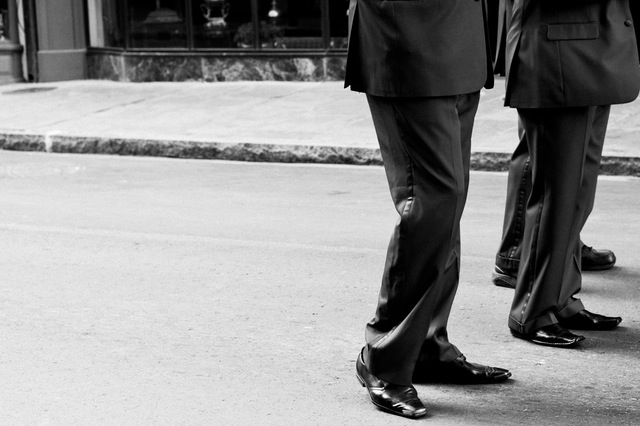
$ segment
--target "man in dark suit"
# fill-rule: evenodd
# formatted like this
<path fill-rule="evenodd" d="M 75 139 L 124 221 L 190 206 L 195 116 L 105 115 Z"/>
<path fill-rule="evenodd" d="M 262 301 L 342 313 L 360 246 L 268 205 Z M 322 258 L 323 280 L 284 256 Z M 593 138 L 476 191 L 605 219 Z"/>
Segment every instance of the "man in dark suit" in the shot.
<path fill-rule="evenodd" d="M 574 334 L 568 329 L 612 329 L 621 322 L 621 318 L 594 314 L 586 310 L 576 295 L 581 288 L 580 245 L 579 233 L 588 215 L 595 190 L 603 143 L 611 104 L 629 102 L 636 98 L 640 87 L 640 71 L 636 41 L 628 0 L 566 0 L 553 2 L 529 0 L 514 0 L 510 25 L 507 37 L 506 64 L 507 75 L 505 104 L 518 109 L 520 127 L 527 141 L 532 173 L 531 192 L 527 202 L 522 254 L 508 326 L 514 336 L 539 344 L 558 347 L 570 347 L 583 340 L 583 336 Z"/>
<path fill-rule="evenodd" d="M 389 412 L 411 418 L 425 416 L 426 410 L 412 383 L 431 381 L 466 383 L 492 383 L 504 381 L 511 376 L 507 370 L 470 363 L 448 339 L 447 322 L 459 279 L 460 223 L 468 188 L 471 134 L 481 87 L 492 87 L 493 81 L 487 41 L 485 0 L 410 1 L 394 0 L 350 0 L 350 33 L 345 86 L 366 93 L 376 132 L 392 197 L 400 218 L 390 240 L 375 318 L 366 325 L 366 344 L 356 360 L 357 376 L 375 405 Z"/>

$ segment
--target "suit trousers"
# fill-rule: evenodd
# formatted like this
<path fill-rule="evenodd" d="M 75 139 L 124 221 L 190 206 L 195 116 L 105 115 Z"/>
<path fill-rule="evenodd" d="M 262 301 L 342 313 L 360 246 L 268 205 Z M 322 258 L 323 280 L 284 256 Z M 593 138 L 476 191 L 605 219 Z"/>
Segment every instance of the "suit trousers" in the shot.
<path fill-rule="evenodd" d="M 579 107 L 540 109 L 519 109 L 518 113 L 526 138 L 531 159 L 531 191 L 526 207 L 522 254 L 514 297 L 509 320 L 509 327 L 518 332 L 529 333 L 547 325 L 557 323 L 559 318 L 567 318 L 585 308 L 575 296 L 581 289 L 581 278 L 579 233 L 593 205 L 602 150 L 609 116 L 610 106 Z"/>
<path fill-rule="evenodd" d="M 518 271 L 522 250 L 522 239 L 524 231 L 525 215 L 525 208 L 531 189 L 531 164 L 526 136 L 521 119 L 519 125 L 519 143 L 511 157 L 507 186 L 507 193 L 502 236 L 496 259 L 496 266 L 504 270 Z M 586 189 L 583 193 L 587 196 L 586 203 L 586 209 L 580 229 L 582 230 L 587 219 L 593 209 L 595 199 L 596 187 Z M 593 143 L 588 146 L 587 162 L 597 162 L 598 168 L 602 152 L 603 144 Z M 587 185 L 597 184 L 597 180 L 583 182 Z M 582 246 L 581 240 L 578 245 Z"/>
<path fill-rule="evenodd" d="M 525 208 L 531 189 L 531 165 L 527 141 L 524 130 L 520 121 L 519 130 L 519 143 L 511 157 L 507 185 L 507 192 L 502 237 L 496 258 L 496 266 L 504 270 L 517 271 L 519 266 L 522 249 L 522 239 L 524 231 L 525 217 Z"/>
<path fill-rule="evenodd" d="M 439 362 L 451 361 L 462 354 L 448 339 L 447 322 L 459 281 L 460 251 L 460 221 L 466 200 L 469 180 L 470 145 L 473 123 L 479 100 L 479 91 L 471 94 L 440 97 L 402 98 L 367 96 L 379 144 L 390 191 L 399 217 L 389 243 L 375 318 L 366 325 L 364 359 L 371 372 L 383 380 L 400 385 L 410 386 L 416 361 L 428 366 Z"/>

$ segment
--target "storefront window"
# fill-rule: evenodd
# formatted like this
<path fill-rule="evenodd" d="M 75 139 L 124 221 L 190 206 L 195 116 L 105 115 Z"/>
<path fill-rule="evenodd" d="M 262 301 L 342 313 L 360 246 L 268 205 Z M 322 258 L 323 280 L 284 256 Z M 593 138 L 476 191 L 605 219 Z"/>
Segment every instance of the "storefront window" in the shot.
<path fill-rule="evenodd" d="M 236 36 L 239 28 L 243 26 L 245 22 L 251 22 L 251 0 L 192 0 L 192 7 L 194 46 L 196 48 L 236 48 L 239 40 Z M 249 45 L 252 45 L 252 37 L 248 41 Z"/>
<path fill-rule="evenodd" d="M 279 49 L 296 49 L 311 50 L 346 49 L 347 29 L 347 12 L 349 0 L 87 0 L 91 47 L 117 47 L 133 49 Z"/>
<path fill-rule="evenodd" d="M 0 0 L 0 41 L 8 39 L 8 7 L 7 0 Z"/>
<path fill-rule="evenodd" d="M 269 47 L 273 47 L 285 49 L 320 49 L 324 48 L 322 36 L 322 13 L 320 0 L 261 0 L 259 13 L 268 24 L 272 24 L 275 28 L 267 34 L 270 38 L 263 37 L 261 41 Z"/>
<path fill-rule="evenodd" d="M 110 0 L 88 0 L 89 32 L 91 46 L 98 47 L 124 47 L 124 35 L 122 29 L 120 11 L 118 7 L 118 2 Z"/>
<path fill-rule="evenodd" d="M 187 48 L 187 27 L 185 18 L 186 10 L 184 0 L 137 0 L 128 2 L 129 34 L 130 47 L 135 48 Z"/>
<path fill-rule="evenodd" d="M 339 49 L 347 49 L 348 33 L 348 14 L 349 0 L 329 0 L 329 8 L 330 38 L 330 48 Z"/>

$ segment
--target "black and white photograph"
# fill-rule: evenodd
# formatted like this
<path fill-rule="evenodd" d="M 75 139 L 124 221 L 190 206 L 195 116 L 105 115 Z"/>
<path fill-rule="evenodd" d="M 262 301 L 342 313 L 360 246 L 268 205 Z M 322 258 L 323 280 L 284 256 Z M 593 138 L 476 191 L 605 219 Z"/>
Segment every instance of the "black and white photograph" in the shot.
<path fill-rule="evenodd" d="M 639 425 L 640 417 L 640 2 L 627 0 L 0 0 L 0 426 L 222 425 L 383 426 L 425 424 L 442 426 L 507 425 Z"/>

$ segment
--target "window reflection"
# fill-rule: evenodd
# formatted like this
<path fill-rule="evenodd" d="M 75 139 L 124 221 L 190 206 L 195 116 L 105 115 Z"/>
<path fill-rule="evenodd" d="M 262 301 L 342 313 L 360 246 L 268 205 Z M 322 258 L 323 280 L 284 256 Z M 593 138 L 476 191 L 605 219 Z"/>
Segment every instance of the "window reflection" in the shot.
<path fill-rule="evenodd" d="M 246 22 L 251 20 L 251 4 L 250 0 L 192 0 L 193 31 L 194 35 L 194 47 L 199 48 L 232 48 L 236 47 L 235 35 L 241 25 Z"/>
<path fill-rule="evenodd" d="M 275 27 L 261 38 L 262 43 L 266 42 L 268 47 L 287 49 L 308 49 L 323 48 L 322 29 L 322 0 L 262 0 L 259 15 L 264 18 L 267 23 Z"/>
<path fill-rule="evenodd" d="M 347 49 L 348 29 L 348 14 L 349 0 L 329 0 L 329 8 L 330 38 L 330 48 L 341 49 Z"/>
<path fill-rule="evenodd" d="M 129 2 L 130 37 L 131 47 L 150 48 L 182 48 L 187 47 L 187 33 L 185 17 L 185 0 L 137 0 Z"/>

